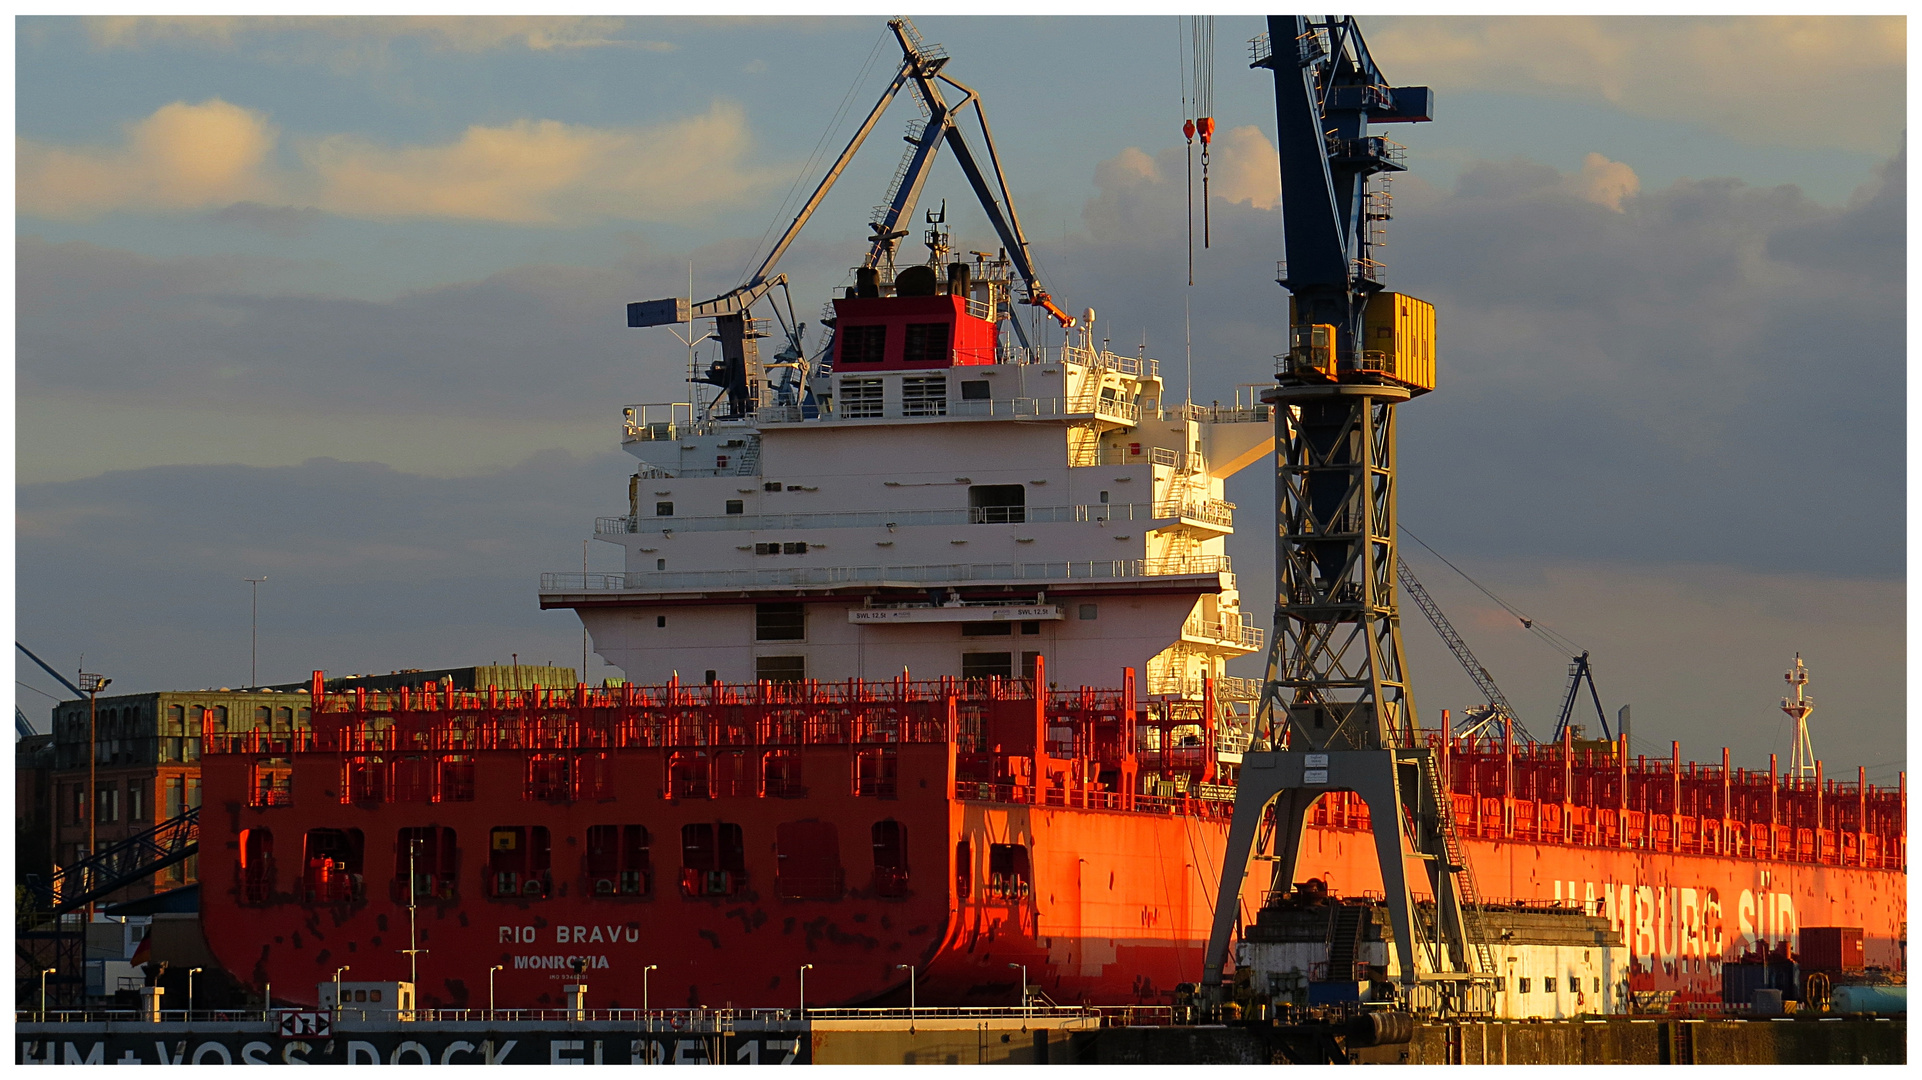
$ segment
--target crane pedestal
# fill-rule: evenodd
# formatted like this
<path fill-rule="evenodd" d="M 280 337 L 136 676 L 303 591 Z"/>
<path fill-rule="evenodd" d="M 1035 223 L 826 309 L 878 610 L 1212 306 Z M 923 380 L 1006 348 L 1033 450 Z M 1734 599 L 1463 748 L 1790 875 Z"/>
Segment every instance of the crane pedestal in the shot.
<path fill-rule="evenodd" d="M 1273 891 L 1286 891 L 1294 880 L 1310 810 L 1320 796 L 1331 791 L 1354 792 L 1368 805 L 1383 883 L 1383 892 L 1397 947 L 1403 1007 L 1423 1013 L 1486 1011 L 1487 1003 L 1474 999 L 1476 965 L 1470 954 L 1486 943 L 1458 888 L 1459 850 L 1453 851 L 1431 750 L 1425 747 L 1356 750 L 1250 752 L 1244 755 L 1204 969 L 1210 984 L 1218 984 L 1236 924 L 1244 875 L 1267 823 L 1272 822 Z M 1422 919 L 1415 908 L 1418 887 L 1437 901 L 1433 915 Z"/>

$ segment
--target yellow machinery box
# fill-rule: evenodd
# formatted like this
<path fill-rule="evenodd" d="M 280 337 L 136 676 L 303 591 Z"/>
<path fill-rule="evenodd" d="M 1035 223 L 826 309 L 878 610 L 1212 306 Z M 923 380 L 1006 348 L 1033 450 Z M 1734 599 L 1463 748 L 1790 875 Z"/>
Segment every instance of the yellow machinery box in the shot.
<path fill-rule="evenodd" d="M 1384 291 L 1369 299 L 1363 318 L 1362 368 L 1377 370 L 1418 391 L 1433 390 L 1435 383 L 1435 310 L 1432 304 L 1409 296 Z"/>

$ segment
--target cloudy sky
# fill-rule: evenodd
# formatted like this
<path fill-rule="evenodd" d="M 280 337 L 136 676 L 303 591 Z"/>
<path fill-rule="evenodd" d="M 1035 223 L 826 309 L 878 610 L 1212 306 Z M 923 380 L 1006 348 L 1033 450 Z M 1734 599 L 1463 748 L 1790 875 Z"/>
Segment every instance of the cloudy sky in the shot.
<path fill-rule="evenodd" d="M 737 285 L 890 77 L 896 60 L 881 19 L 31 19 L 17 27 L 17 635 L 59 667 L 104 670 L 129 690 L 240 684 L 248 680 L 249 577 L 260 577 L 261 680 L 521 659 L 579 664 L 578 623 L 535 608 L 539 572 L 579 567 L 592 518 L 621 508 L 629 460 L 616 447 L 620 404 L 678 397 L 685 353 L 665 330 L 626 330 L 623 303 Z M 1780 673 L 1798 650 L 1810 661 L 1817 748 L 1834 770 L 1892 779 L 1903 757 L 1905 30 L 1899 19 L 1378 18 L 1363 21 L 1377 61 L 1395 82 L 1435 87 L 1437 121 L 1388 129 L 1410 149 L 1389 232 L 1388 281 L 1439 306 L 1442 386 L 1402 414 L 1403 523 L 1487 589 L 1591 653 L 1608 710 L 1632 704 L 1638 748 L 1711 757 L 1725 741 L 1749 765 L 1788 749 Z M 921 32 L 954 54 L 950 72 L 982 93 L 1046 282 L 1069 309 L 1093 306 L 1117 346 L 1141 342 L 1183 381 L 1184 309 L 1193 317 L 1193 396 L 1223 400 L 1266 375 L 1284 336 L 1271 81 L 1244 63 L 1259 17 L 1216 20 L 1213 235 L 1186 287 L 1181 77 L 1176 18 L 921 18 Z M 1418 544 L 1404 552 L 1533 728 L 1552 730 L 1568 661 Z M 846 279 L 915 109 L 900 101 L 783 264 L 806 311 Z M 1232 543 L 1249 607 L 1265 606 L 1269 480 L 1252 468 L 1233 484 L 1243 527 Z M 1474 704 L 1473 688 L 1412 609 L 1405 627 L 1423 713 Z M 944 161 L 923 200 L 948 199 L 958 246 L 992 242 L 956 168 Z M 51 680 L 21 664 L 22 706 L 43 718 Z M 618 550 L 592 544 L 591 566 L 616 569 Z"/>

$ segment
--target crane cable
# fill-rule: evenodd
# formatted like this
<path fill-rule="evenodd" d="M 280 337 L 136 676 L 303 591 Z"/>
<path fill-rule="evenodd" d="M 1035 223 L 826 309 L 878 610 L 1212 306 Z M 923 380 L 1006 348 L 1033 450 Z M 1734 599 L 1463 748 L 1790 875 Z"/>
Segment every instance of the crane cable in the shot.
<path fill-rule="evenodd" d="M 800 166 L 782 202 L 775 211 L 766 229 L 753 248 L 748 249 L 748 262 L 744 264 L 738 276 L 744 279 L 762 250 L 774 228 L 789 216 L 803 182 L 811 175 L 818 175 L 818 169 L 833 136 L 839 132 L 855 99 L 855 94 L 869 76 L 890 34 L 884 29 L 876 38 L 863 63 L 850 82 L 836 111 L 822 131 L 810 154 Z"/>
<path fill-rule="evenodd" d="M 1182 130 L 1186 140 L 1187 162 L 1187 212 L 1186 216 L 1188 267 L 1188 286 L 1194 286 L 1193 220 L 1194 198 L 1194 156 L 1193 143 L 1197 128 L 1191 115 L 1188 74 L 1188 51 L 1180 16 L 1177 16 L 1178 60 L 1183 119 Z"/>
<path fill-rule="evenodd" d="M 1201 140 L 1203 230 L 1204 248 L 1210 248 L 1209 173 L 1210 145 L 1214 131 L 1213 100 L 1214 20 L 1212 16 L 1191 16 L 1192 24 L 1190 39 L 1194 52 L 1195 111 L 1200 114 L 1194 121 L 1195 129 Z"/>
<path fill-rule="evenodd" d="M 1565 637 L 1555 632 L 1500 598 L 1434 549 L 1404 525 L 1398 525 L 1399 530 L 1424 548 L 1480 592 L 1517 619 L 1527 631 L 1565 655 L 1572 656 L 1586 651 Z"/>

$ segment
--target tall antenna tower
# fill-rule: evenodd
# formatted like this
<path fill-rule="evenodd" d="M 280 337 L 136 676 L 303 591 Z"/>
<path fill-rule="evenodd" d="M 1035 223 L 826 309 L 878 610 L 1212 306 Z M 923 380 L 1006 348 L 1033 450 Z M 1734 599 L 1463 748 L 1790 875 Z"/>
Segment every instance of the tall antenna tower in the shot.
<path fill-rule="evenodd" d="M 1798 784 L 1813 782 L 1817 775 L 1817 761 L 1812 749 L 1807 719 L 1815 706 L 1814 699 L 1805 696 L 1804 689 L 1808 680 L 1805 665 L 1798 651 L 1795 657 L 1793 669 L 1785 673 L 1785 680 L 1792 689 L 1794 696 L 1782 698 L 1781 709 L 1794 720 L 1794 733 L 1789 774 L 1797 778 Z"/>

